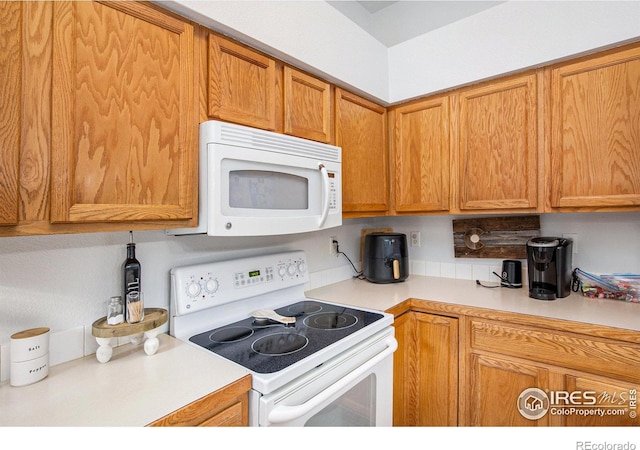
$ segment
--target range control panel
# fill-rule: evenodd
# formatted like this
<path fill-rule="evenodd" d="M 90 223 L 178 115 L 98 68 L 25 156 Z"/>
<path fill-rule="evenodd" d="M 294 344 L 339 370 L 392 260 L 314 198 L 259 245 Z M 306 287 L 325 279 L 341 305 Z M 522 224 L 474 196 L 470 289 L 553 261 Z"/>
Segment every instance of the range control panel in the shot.
<path fill-rule="evenodd" d="M 306 283 L 310 280 L 304 251 L 295 251 L 240 259 L 214 262 L 195 265 L 178 267 L 171 270 L 171 297 L 172 307 L 176 315 L 182 315 L 234 301 L 265 294 L 277 290 Z"/>

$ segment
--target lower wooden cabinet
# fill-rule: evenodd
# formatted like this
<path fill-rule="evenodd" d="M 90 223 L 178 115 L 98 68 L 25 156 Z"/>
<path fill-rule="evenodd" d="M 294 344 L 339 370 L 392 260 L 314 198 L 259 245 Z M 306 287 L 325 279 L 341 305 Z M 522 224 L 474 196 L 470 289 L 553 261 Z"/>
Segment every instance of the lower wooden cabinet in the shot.
<path fill-rule="evenodd" d="M 251 388 L 251 376 L 247 375 L 239 380 L 151 423 L 147 426 L 248 426 L 248 392 Z"/>
<path fill-rule="evenodd" d="M 535 317 L 410 299 L 404 308 L 400 305 L 389 311 L 396 315 L 395 326 L 399 347 L 394 356 L 394 426 L 639 426 L 637 397 L 640 384 L 640 333 L 631 331 L 551 319 L 540 320 Z"/>
<path fill-rule="evenodd" d="M 394 356 L 394 426 L 456 426 L 458 421 L 458 322 L 455 318 L 409 311 L 395 320 L 395 326 L 399 347 Z"/>

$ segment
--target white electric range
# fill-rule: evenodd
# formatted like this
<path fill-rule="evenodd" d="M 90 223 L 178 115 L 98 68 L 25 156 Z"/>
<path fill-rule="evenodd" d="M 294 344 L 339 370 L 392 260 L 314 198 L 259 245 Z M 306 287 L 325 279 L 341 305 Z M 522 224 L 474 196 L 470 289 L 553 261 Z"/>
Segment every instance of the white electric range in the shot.
<path fill-rule="evenodd" d="M 392 424 L 392 356 L 397 346 L 392 325 L 394 317 L 387 313 L 314 300 L 304 297 L 304 286 L 310 280 L 304 251 L 297 251 L 179 267 L 171 270 L 170 334 L 211 354 L 247 368 L 252 374 L 249 421 L 252 426 L 293 425 L 369 425 L 388 426 Z M 263 318 L 265 312 L 275 314 L 275 318 Z"/>

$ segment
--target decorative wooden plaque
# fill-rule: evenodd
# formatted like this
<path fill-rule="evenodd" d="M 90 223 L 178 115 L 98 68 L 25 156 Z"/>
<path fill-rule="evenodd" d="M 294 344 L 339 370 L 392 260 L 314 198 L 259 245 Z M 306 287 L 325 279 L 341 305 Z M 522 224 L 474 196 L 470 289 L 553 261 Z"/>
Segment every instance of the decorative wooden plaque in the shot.
<path fill-rule="evenodd" d="M 526 259 L 526 243 L 529 239 L 540 235 L 540 215 L 528 215 L 526 216 L 514 216 L 464 219 L 453 220 L 454 253 L 456 258 L 487 258 L 510 259 Z"/>

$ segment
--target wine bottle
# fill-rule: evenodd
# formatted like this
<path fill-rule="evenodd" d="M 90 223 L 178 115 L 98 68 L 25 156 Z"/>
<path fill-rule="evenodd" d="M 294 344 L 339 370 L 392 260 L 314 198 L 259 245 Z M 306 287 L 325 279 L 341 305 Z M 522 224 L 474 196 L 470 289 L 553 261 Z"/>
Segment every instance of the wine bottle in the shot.
<path fill-rule="evenodd" d="M 132 316 L 129 306 L 129 301 L 142 301 L 141 292 L 141 267 L 140 262 L 136 259 L 135 250 L 136 245 L 133 241 L 133 232 L 130 230 L 130 241 L 127 245 L 127 256 L 124 262 L 123 267 L 124 293 L 124 297 L 123 297 L 125 305 L 124 310 L 126 322 L 131 323 L 139 322 L 141 319 L 140 317 Z"/>

